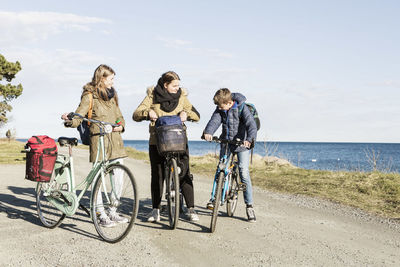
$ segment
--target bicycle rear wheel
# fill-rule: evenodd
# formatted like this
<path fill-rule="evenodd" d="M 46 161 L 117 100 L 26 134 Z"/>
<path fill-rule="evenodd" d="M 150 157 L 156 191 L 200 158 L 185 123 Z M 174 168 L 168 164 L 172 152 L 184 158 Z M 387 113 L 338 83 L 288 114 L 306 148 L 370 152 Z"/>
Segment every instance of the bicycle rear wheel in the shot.
<path fill-rule="evenodd" d="M 224 177 L 224 171 L 220 171 L 218 178 L 217 186 L 216 188 L 214 202 L 214 206 L 213 208 L 211 221 L 210 228 L 210 232 L 212 233 L 215 231 L 218 214 L 218 210 L 221 203 L 222 187 L 223 187 Z"/>
<path fill-rule="evenodd" d="M 236 169 L 229 177 L 230 180 L 229 187 L 227 195 L 227 212 L 228 216 L 232 217 L 233 216 L 237 206 L 239 189 L 238 178 L 238 170 Z"/>
<path fill-rule="evenodd" d="M 132 173 L 126 166 L 118 164 L 109 165 L 104 173 L 104 177 L 102 177 L 101 172 L 94 186 L 92 197 L 92 205 L 91 212 L 95 228 L 98 233 L 106 242 L 113 243 L 119 242 L 121 240 L 130 232 L 136 217 L 138 208 L 137 187 Z M 99 217 L 106 218 L 105 215 L 114 223 L 110 225 L 102 224 Z M 120 220 L 115 219 L 116 217 Z"/>
<path fill-rule="evenodd" d="M 63 184 L 59 184 L 55 181 L 49 183 L 45 183 L 39 182 L 37 183 L 36 194 L 36 199 L 38 216 L 41 222 L 45 227 L 50 228 L 54 228 L 58 226 L 66 216 L 63 212 L 58 209 L 50 202 L 45 194 L 46 190 L 52 185 L 52 191 L 59 190 L 64 190 L 68 191 L 69 189 L 67 183 Z M 60 201 L 64 201 L 61 198 Z"/>
<path fill-rule="evenodd" d="M 171 229 L 176 229 L 178 222 L 179 218 L 180 204 L 180 196 L 179 181 L 179 177 L 176 160 L 172 158 L 169 163 L 167 176 L 166 179 L 166 195 L 168 207 L 169 224 Z"/>

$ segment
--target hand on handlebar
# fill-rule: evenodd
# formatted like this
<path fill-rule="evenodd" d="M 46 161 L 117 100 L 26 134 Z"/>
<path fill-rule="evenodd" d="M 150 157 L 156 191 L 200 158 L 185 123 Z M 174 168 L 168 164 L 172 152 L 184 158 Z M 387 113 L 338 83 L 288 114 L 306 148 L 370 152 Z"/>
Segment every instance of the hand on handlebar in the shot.
<path fill-rule="evenodd" d="M 185 122 L 187 119 L 187 113 L 185 111 L 181 111 L 179 115 L 181 119 L 182 122 Z"/>
<path fill-rule="evenodd" d="M 156 121 L 158 117 L 155 111 L 151 109 L 150 108 L 148 115 L 150 120 L 152 121 Z"/>
<path fill-rule="evenodd" d="M 121 126 L 113 127 L 113 130 L 111 131 L 116 132 L 122 132 L 123 130 L 123 126 L 119 125 Z"/>
<path fill-rule="evenodd" d="M 209 134 L 204 134 L 203 137 L 206 141 L 212 141 L 213 140 L 213 136 Z"/>
<path fill-rule="evenodd" d="M 251 146 L 251 142 L 245 140 L 244 142 L 243 140 L 243 146 L 249 149 Z"/>
<path fill-rule="evenodd" d="M 70 113 L 64 113 L 63 115 L 62 113 L 61 119 L 65 121 L 66 122 L 70 122 L 71 120 L 71 118 L 69 116 Z"/>

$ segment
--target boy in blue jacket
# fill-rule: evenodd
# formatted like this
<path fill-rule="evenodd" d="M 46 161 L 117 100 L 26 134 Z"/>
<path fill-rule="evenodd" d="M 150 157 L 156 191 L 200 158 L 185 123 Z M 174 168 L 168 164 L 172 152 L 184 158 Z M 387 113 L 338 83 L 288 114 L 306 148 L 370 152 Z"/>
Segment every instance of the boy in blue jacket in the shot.
<path fill-rule="evenodd" d="M 239 139 L 244 141 L 244 146 L 229 147 L 228 153 L 236 153 L 238 158 L 239 166 L 240 181 L 246 185 L 246 189 L 244 192 L 244 201 L 246 205 L 246 211 L 249 222 L 255 222 L 256 220 L 253 204 L 252 187 L 249 169 L 249 152 L 252 142 L 255 142 L 257 133 L 257 127 L 253 116 L 245 103 L 246 98 L 241 93 L 231 93 L 229 89 L 223 88 L 216 92 L 213 99 L 215 104 L 217 107 L 213 113 L 203 133 L 204 139 L 208 141 L 212 140 L 213 135 L 222 123 L 222 132 L 220 138 L 224 139 L 233 140 Z M 207 205 L 208 209 L 213 209 L 212 198 Z M 221 144 L 220 158 L 224 152 Z"/>

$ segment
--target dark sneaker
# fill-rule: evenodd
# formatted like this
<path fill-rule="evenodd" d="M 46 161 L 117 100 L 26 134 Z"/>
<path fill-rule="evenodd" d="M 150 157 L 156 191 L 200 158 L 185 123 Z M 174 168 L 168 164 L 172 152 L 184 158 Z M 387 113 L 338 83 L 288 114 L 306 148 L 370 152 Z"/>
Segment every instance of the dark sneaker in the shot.
<path fill-rule="evenodd" d="M 199 221 L 199 218 L 195 210 L 193 209 L 195 208 L 189 208 L 187 214 L 188 217 L 190 221 Z"/>
<path fill-rule="evenodd" d="M 116 226 L 116 223 L 110 220 L 111 219 L 107 216 L 100 216 L 99 219 L 99 225 L 103 227 L 106 227 L 107 228 Z"/>
<path fill-rule="evenodd" d="M 256 218 L 254 209 L 251 205 L 251 207 L 247 207 L 246 210 L 247 215 L 249 223 L 250 222 L 256 222 Z"/>

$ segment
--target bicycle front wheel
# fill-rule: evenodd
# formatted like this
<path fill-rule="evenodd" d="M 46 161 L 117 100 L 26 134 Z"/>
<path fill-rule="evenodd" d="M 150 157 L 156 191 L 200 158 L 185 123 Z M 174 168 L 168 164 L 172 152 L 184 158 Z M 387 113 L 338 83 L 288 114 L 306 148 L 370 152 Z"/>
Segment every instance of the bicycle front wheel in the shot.
<path fill-rule="evenodd" d="M 176 160 L 172 158 L 169 163 L 167 175 L 166 180 L 166 194 L 168 209 L 169 223 L 171 229 L 176 229 L 178 223 L 180 206 L 180 196 L 179 181 L 179 177 Z"/>
<path fill-rule="evenodd" d="M 222 187 L 223 187 L 224 179 L 224 171 L 220 171 L 218 178 L 217 186 L 216 188 L 214 202 L 214 206 L 213 208 L 211 221 L 210 228 L 210 232 L 212 233 L 215 231 L 218 214 L 218 210 L 221 203 Z"/>
<path fill-rule="evenodd" d="M 54 228 L 58 226 L 66 216 L 63 212 L 56 208 L 48 199 L 45 193 L 52 184 L 52 191 L 59 190 L 63 190 L 68 191 L 69 189 L 67 183 L 63 184 L 58 184 L 55 180 L 51 183 L 46 183 L 38 182 L 36 190 L 36 196 L 37 210 L 39 218 L 41 222 L 45 227 L 50 228 Z M 61 198 L 60 201 L 64 201 Z"/>
<path fill-rule="evenodd" d="M 229 187 L 227 194 L 227 212 L 228 216 L 232 217 L 233 216 L 237 206 L 239 189 L 238 178 L 238 173 L 237 168 L 229 177 L 230 180 Z"/>
<path fill-rule="evenodd" d="M 119 242 L 121 240 L 130 232 L 136 217 L 138 208 L 137 187 L 133 175 L 126 166 L 118 164 L 113 164 L 108 166 L 105 172 L 100 174 L 95 183 L 92 195 L 92 209 L 91 207 L 92 217 L 95 228 L 98 233 L 106 242 L 113 243 Z"/>

